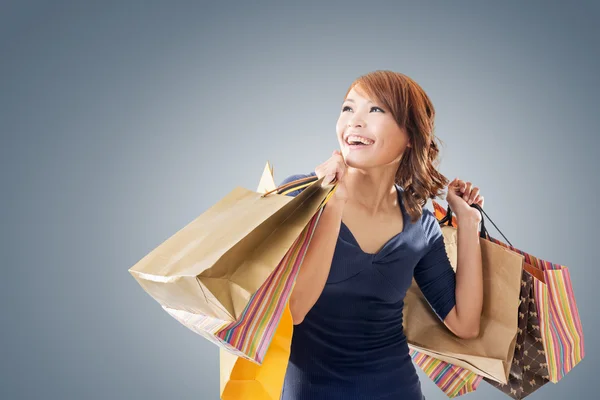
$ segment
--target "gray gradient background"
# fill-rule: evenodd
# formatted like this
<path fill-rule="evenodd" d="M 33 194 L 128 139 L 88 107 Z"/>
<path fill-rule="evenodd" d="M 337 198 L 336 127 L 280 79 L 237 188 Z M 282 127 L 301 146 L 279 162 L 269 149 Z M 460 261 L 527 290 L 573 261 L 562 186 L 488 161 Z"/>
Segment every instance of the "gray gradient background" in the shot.
<path fill-rule="evenodd" d="M 277 182 L 291 174 L 311 171 L 336 149 L 335 124 L 344 91 L 355 77 L 378 68 L 404 72 L 418 81 L 433 99 L 438 114 L 436 134 L 444 141 L 441 169 L 450 179 L 456 176 L 476 182 L 486 198 L 486 210 L 514 244 L 538 256 L 570 266 L 586 338 L 586 359 L 557 385 L 548 384 L 530 399 L 597 398 L 597 365 L 600 347 L 594 337 L 600 325 L 597 309 L 598 296 L 597 225 L 599 125 L 599 6 L 587 1 L 562 5 L 546 2 L 418 2 L 258 2 L 253 5 L 227 2 L 126 2 L 69 3 L 17 1 L 0 7 L 0 216 L 2 324 L 1 328 L 0 399 L 218 399 L 218 349 L 168 316 L 126 271 L 131 265 L 238 185 L 254 190 L 267 159 L 274 163 Z M 504 395 L 485 384 L 466 398 L 505 399 Z M 445 399 L 442 392 L 420 372 L 428 400 Z"/>

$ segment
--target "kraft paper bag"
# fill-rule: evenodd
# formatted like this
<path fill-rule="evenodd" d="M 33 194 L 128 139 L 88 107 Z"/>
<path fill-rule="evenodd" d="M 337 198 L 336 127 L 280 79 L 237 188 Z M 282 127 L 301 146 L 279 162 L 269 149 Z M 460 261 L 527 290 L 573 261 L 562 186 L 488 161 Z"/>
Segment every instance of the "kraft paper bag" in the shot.
<path fill-rule="evenodd" d="M 514 353 L 518 328 L 518 311 L 520 300 L 521 277 L 523 269 L 523 256 L 507 250 L 499 245 L 481 237 L 480 242 L 483 266 L 484 298 L 480 335 L 474 339 L 461 339 L 448 330 L 431 308 L 414 280 L 406 295 L 404 314 L 404 329 L 410 347 L 414 350 L 454 365 L 465 368 L 479 375 L 501 383 L 507 383 L 509 373 Z M 448 256 L 452 265 L 456 270 L 457 252 L 457 229 L 451 226 L 441 226 Z"/>
<path fill-rule="evenodd" d="M 239 320 L 252 297 L 272 273 L 333 190 L 331 185 L 323 186 L 319 180 L 310 185 L 296 198 L 276 193 L 266 195 L 240 187 L 235 188 L 223 198 L 136 263 L 129 271 L 145 291 L 165 308 L 214 318 L 224 322 L 234 322 Z"/>

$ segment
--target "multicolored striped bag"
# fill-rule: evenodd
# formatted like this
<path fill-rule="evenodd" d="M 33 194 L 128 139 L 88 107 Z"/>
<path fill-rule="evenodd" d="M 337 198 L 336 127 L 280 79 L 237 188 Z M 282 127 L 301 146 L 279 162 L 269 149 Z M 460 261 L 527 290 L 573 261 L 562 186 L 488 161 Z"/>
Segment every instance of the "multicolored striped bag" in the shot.
<path fill-rule="evenodd" d="M 484 378 L 485 381 L 515 399 L 522 399 L 543 385 L 549 382 L 556 383 L 584 358 L 585 354 L 583 331 L 569 274 L 567 267 L 539 259 L 512 246 L 490 237 L 491 241 L 524 256 L 523 290 L 521 304 L 528 309 L 519 311 L 520 333 L 508 384 L 502 385 Z M 415 351 L 411 352 L 416 364 L 451 398 L 476 390 L 482 378 L 465 369 L 454 366 Z M 433 201 L 436 218 L 440 221 L 447 217 L 449 211 Z M 457 226 L 457 220 L 450 215 L 452 225 Z"/>
<path fill-rule="evenodd" d="M 413 360 L 438 387 L 450 398 L 457 397 L 475 391 L 483 378 L 471 371 L 437 359 L 427 355 L 423 354 L 416 350 L 410 348 L 410 354 Z"/>

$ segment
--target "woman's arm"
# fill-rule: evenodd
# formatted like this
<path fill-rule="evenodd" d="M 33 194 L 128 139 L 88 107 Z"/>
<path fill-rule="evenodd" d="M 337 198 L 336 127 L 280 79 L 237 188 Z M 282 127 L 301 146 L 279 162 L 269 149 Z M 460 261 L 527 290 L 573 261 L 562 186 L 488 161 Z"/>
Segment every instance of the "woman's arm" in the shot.
<path fill-rule="evenodd" d="M 328 200 L 316 227 L 312 238 L 303 260 L 290 297 L 289 305 L 294 325 L 300 324 L 321 295 L 330 271 L 332 261 L 342 221 L 343 210 L 348 198 L 344 180 L 346 172 L 346 165 L 340 151 L 336 149 L 330 158 L 315 168 L 315 173 L 310 173 L 324 179 L 323 183 L 328 184 L 337 179 L 336 189 L 333 196 Z M 290 182 L 300 176 L 296 175 L 285 179 L 284 183 Z"/>
<path fill-rule="evenodd" d="M 344 204 L 334 197 L 328 201 L 316 227 L 299 272 L 291 295 L 289 303 L 294 325 L 299 325 L 318 299 L 321 294 L 330 271 L 332 260 L 340 229 Z"/>
<path fill-rule="evenodd" d="M 444 321 L 447 327 L 457 335 L 463 338 L 473 338 L 478 336 L 483 305 L 483 287 L 482 260 L 478 228 L 482 216 L 479 210 L 470 206 L 476 204 L 483 209 L 484 199 L 480 194 L 478 187 L 474 187 L 472 183 L 455 178 L 448 186 L 447 200 L 458 221 L 457 236 L 457 248 L 456 287 L 455 292 L 456 304 Z"/>
<path fill-rule="evenodd" d="M 449 329 L 458 337 L 466 339 L 477 337 L 479 333 L 483 303 L 483 283 L 482 260 L 478 229 L 482 216 L 479 210 L 470 206 L 475 203 L 483 208 L 483 197 L 479 195 L 479 188 L 471 188 L 471 184 L 455 179 L 449 186 L 447 200 L 458 221 L 457 236 L 457 264 L 455 272 L 446 251 L 445 240 L 439 222 L 431 211 L 425 209 L 422 224 L 428 249 L 415 268 L 415 279 L 432 308 Z"/>
<path fill-rule="evenodd" d="M 462 338 L 473 338 L 478 336 L 483 305 L 483 286 L 482 261 L 478 230 L 479 219 L 471 215 L 458 217 L 457 242 L 456 290 L 455 290 L 456 304 L 444 320 L 447 327 L 456 335 Z"/>

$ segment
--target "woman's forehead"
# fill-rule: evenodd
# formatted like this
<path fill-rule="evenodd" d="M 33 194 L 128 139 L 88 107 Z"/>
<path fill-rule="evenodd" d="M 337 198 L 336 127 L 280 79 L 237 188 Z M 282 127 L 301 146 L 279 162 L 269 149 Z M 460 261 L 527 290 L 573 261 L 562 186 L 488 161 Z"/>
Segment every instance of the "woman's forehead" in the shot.
<path fill-rule="evenodd" d="M 355 101 L 361 100 L 362 101 L 373 101 L 361 88 L 357 88 L 355 85 L 348 93 L 345 100 L 350 101 L 354 100 Z"/>

